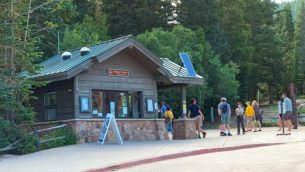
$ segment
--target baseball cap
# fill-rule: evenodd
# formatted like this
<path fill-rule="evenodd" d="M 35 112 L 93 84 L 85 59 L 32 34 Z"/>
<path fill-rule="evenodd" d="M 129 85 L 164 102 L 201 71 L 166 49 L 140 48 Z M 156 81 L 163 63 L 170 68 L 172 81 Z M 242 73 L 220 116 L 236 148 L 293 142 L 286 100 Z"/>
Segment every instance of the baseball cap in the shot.
<path fill-rule="evenodd" d="M 223 101 L 227 101 L 227 98 L 223 97 L 222 99 Z"/>
<path fill-rule="evenodd" d="M 250 101 L 247 101 L 246 104 L 250 104 Z"/>

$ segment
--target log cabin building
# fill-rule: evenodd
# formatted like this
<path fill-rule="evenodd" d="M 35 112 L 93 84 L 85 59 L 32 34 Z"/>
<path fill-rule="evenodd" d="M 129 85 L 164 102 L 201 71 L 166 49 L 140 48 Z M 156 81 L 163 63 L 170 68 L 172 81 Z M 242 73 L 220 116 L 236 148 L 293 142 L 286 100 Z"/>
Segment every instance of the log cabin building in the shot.
<path fill-rule="evenodd" d="M 192 84 L 202 84 L 204 79 L 200 76 L 190 77 L 184 67 L 173 62 L 166 58 L 160 58 L 155 55 L 132 36 L 126 36 L 79 49 L 71 50 L 57 54 L 40 63 L 42 67 L 38 74 L 34 75 L 27 75 L 32 79 L 38 81 L 50 81 L 46 86 L 34 89 L 34 94 L 38 99 L 31 102 L 37 114 L 38 125 L 60 122 L 70 123 L 79 138 L 79 143 L 96 141 L 105 117 L 107 113 L 111 113 L 115 114 L 121 135 L 124 140 L 144 140 L 167 139 L 163 121 L 158 118 L 158 100 L 157 91 L 160 89 L 168 89 L 177 87 L 181 87 L 181 108 L 186 107 L 186 95 L 185 88 Z M 182 137 L 189 138 L 194 137 L 193 133 L 187 136 L 187 131 L 182 131 Z M 191 121 L 184 120 L 181 125 L 191 125 Z"/>

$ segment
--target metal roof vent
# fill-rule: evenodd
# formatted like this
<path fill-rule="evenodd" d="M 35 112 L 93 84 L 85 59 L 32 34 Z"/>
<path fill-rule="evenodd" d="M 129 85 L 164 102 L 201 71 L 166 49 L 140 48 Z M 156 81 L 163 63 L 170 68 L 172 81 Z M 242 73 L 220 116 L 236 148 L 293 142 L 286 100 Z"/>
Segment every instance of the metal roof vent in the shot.
<path fill-rule="evenodd" d="M 62 53 L 62 59 L 65 60 L 66 60 L 72 57 L 72 54 L 69 52 L 66 52 Z"/>
<path fill-rule="evenodd" d="M 80 54 L 82 56 L 89 54 L 90 50 L 88 47 L 83 47 L 82 49 L 81 47 Z"/>

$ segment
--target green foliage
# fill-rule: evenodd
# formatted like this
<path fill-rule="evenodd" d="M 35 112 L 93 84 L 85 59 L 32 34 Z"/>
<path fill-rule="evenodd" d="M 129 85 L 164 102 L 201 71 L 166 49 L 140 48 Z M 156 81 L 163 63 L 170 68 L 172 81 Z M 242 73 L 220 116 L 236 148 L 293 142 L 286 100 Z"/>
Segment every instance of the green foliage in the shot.
<path fill-rule="evenodd" d="M 86 15 L 83 20 L 82 23 L 78 24 L 71 30 L 67 29 L 64 33 L 64 37 L 62 43 L 61 48 L 65 50 L 68 50 L 83 47 L 81 46 L 91 45 L 102 41 L 108 39 L 108 37 L 101 38 L 99 35 L 99 31 L 98 31 L 93 19 L 93 18 Z"/>
<path fill-rule="evenodd" d="M 295 22 L 297 18 L 297 16 L 301 8 L 302 1 L 303 2 L 305 1 L 303 0 L 294 0 L 289 2 L 282 1 L 284 2 L 279 4 L 279 9 L 281 10 L 285 8 L 286 5 L 287 7 L 288 3 L 291 7 L 293 19 Z"/>
<path fill-rule="evenodd" d="M 293 20 L 291 10 L 290 4 L 287 4 L 283 9 L 283 10 L 277 12 L 276 22 L 276 26 L 278 31 L 278 36 L 281 42 L 281 50 L 282 50 L 284 54 L 282 58 L 283 67 L 281 79 L 281 91 L 284 92 L 286 91 L 290 83 L 295 83 L 296 69 L 295 70 L 296 65 L 296 61 L 294 51 L 295 50 L 294 45 L 295 45 L 294 40 L 294 32 L 295 32 Z"/>
<path fill-rule="evenodd" d="M 193 30 L 196 30 L 201 27 L 205 30 L 206 39 L 211 45 L 216 54 L 220 56 L 221 61 L 225 63 L 229 62 L 231 57 L 231 53 L 229 45 L 224 35 L 219 6 L 219 2 L 215 0 L 200 0 L 194 1 L 186 0 L 177 1 L 177 11 L 176 9 L 177 17 L 177 21 L 182 25 Z"/>
<path fill-rule="evenodd" d="M 297 107 L 297 111 L 301 114 L 305 114 L 305 107 Z"/>
<path fill-rule="evenodd" d="M 161 27 L 165 29 L 169 28 L 168 23 L 173 17 L 174 8 L 173 7 L 171 1 L 167 0 L 131 0 L 127 1 L 121 0 L 102 0 L 101 2 L 103 6 L 103 10 L 107 15 L 107 22 L 109 25 L 109 33 L 112 38 L 115 38 L 124 35 L 134 34 L 135 35 L 145 32 L 146 30 L 151 31 L 155 27 Z"/>
<path fill-rule="evenodd" d="M 305 5 L 303 1 L 301 7 L 301 8 L 297 18 L 295 34 L 295 44 L 296 72 L 296 83 L 297 89 L 299 94 L 304 94 L 305 92 Z"/>
<path fill-rule="evenodd" d="M 38 142 L 38 141 L 34 135 L 27 135 L 25 138 L 25 139 L 22 143 L 17 145 L 18 149 L 17 147 L 16 154 L 25 154 L 35 152 L 37 151 L 37 147 L 36 146 Z"/>
<path fill-rule="evenodd" d="M 203 107 L 208 111 L 210 106 L 214 106 L 218 104 L 220 97 L 226 96 L 230 101 L 234 102 L 238 100 L 237 89 L 238 91 L 239 84 L 235 77 L 238 72 L 239 72 L 238 67 L 234 62 L 230 62 L 224 66 L 220 61 L 219 56 L 215 55 L 210 45 L 205 38 L 205 34 L 202 28 L 198 28 L 195 32 L 180 25 L 176 26 L 172 31 L 164 31 L 161 29 L 153 29 L 152 32 L 146 32 L 137 36 L 137 39 L 159 56 L 168 58 L 176 63 L 180 64 L 179 52 L 187 52 L 190 56 L 197 74 L 204 76 L 205 80 L 203 85 L 187 87 L 187 99 L 194 97 L 198 99 L 198 104 Z M 175 108 L 180 109 L 178 100 L 180 99 L 180 90 L 177 89 L 171 90 L 159 92 L 159 97 L 160 101 L 164 100 L 171 104 Z M 179 112 L 175 112 L 176 114 L 180 114 Z"/>
<path fill-rule="evenodd" d="M 67 128 L 63 128 L 56 130 L 56 131 L 49 134 L 44 135 L 41 139 L 41 140 L 45 140 L 48 139 L 62 136 L 66 136 L 65 138 L 54 140 L 56 141 L 47 142 L 42 144 L 42 149 L 46 149 L 58 147 L 67 145 L 76 144 L 77 140 L 77 138 L 76 136 L 71 129 Z"/>
<path fill-rule="evenodd" d="M 297 97 L 299 98 L 297 99 L 305 99 L 305 95 L 301 95 Z"/>

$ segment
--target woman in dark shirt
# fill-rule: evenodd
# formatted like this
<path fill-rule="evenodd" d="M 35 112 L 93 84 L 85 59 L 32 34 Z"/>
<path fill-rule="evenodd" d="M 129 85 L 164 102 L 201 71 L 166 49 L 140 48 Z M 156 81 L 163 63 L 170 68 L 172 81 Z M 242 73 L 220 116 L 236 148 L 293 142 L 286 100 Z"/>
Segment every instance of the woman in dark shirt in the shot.
<path fill-rule="evenodd" d="M 258 131 L 263 131 L 261 129 L 261 125 L 262 125 L 260 121 L 260 117 L 261 119 L 260 115 L 260 111 L 258 103 L 254 100 L 253 102 L 252 100 L 252 107 L 254 108 L 256 121 L 258 125 L 259 129 Z"/>

